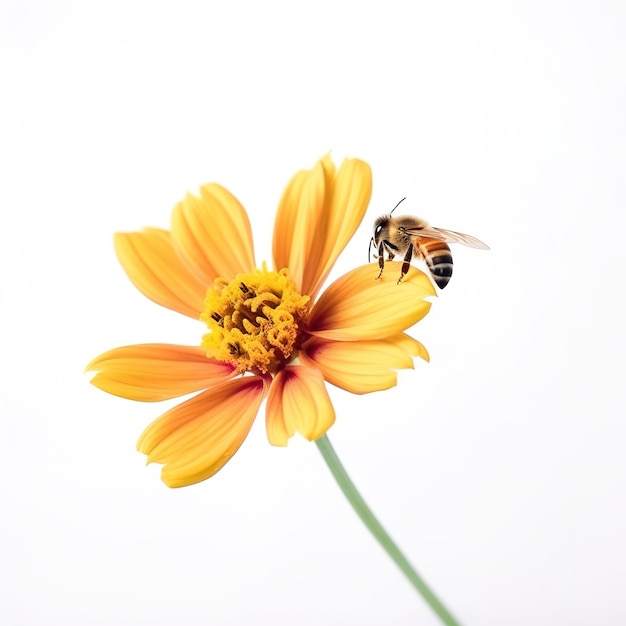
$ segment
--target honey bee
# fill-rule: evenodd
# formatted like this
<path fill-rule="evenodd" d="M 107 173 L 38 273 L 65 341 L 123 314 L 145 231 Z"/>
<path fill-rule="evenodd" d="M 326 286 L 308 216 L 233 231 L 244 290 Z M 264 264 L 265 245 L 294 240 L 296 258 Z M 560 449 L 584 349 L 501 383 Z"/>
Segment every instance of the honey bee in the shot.
<path fill-rule="evenodd" d="M 384 268 L 384 253 L 387 252 L 389 261 L 396 256 L 403 256 L 403 261 L 400 278 L 396 282 L 400 283 L 408 271 L 413 255 L 424 260 L 437 286 L 442 290 L 448 283 L 452 275 L 453 261 L 448 243 L 460 243 L 477 249 L 490 249 L 487 245 L 476 238 L 468 235 L 444 229 L 432 227 L 423 219 L 411 216 L 392 217 L 393 211 L 407 198 L 403 198 L 394 208 L 390 214 L 379 217 L 374 224 L 374 232 L 368 252 L 368 262 L 372 245 L 376 248 L 380 271 L 377 278 L 381 278 Z"/>

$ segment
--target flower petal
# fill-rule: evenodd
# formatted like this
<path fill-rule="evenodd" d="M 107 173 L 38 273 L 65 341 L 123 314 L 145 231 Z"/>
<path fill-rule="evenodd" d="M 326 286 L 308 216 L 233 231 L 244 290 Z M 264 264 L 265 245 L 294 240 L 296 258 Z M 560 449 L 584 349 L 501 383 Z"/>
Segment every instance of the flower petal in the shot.
<path fill-rule="evenodd" d="M 290 277 L 295 283 L 302 294 L 310 295 L 305 286 L 305 272 L 316 241 L 319 247 L 322 235 L 321 226 L 325 209 L 325 201 L 326 181 L 324 165 L 334 169 L 334 165 L 328 159 L 320 161 L 310 170 L 304 170 L 296 173 L 287 186 L 279 203 L 275 221 L 273 241 L 273 252 L 274 266 L 276 270 L 288 268 Z"/>
<path fill-rule="evenodd" d="M 360 394 L 387 389 L 397 384 L 397 373 L 393 370 L 413 368 L 412 356 L 419 345 L 425 353 L 425 347 L 402 333 L 384 340 L 358 341 L 330 341 L 314 337 L 305 344 L 299 354 L 301 361 L 305 365 L 319 369 L 327 381 L 349 392 Z"/>
<path fill-rule="evenodd" d="M 197 319 L 203 310 L 203 304 L 207 286 L 190 274 L 174 251 L 169 231 L 153 228 L 147 228 L 138 232 L 116 233 L 114 237 L 115 252 L 124 270 L 137 289 L 154 302 L 170 309 Z"/>
<path fill-rule="evenodd" d="M 117 348 L 106 352 L 97 357 L 87 365 L 86 371 L 98 372 L 90 382 L 97 387 L 111 394 L 133 400 L 154 402 L 169 399 L 204 389 L 229 378 L 235 373 L 232 365 L 207 358 L 205 349 L 194 347 L 164 344 L 141 344 Z"/>
<path fill-rule="evenodd" d="M 223 187 L 214 183 L 201 186 L 200 197 L 189 194 L 175 208 L 172 215 L 172 237 L 175 249 L 185 265 L 197 279 L 210 286 L 218 276 L 232 278 L 238 273 L 251 271 L 255 264 L 251 226 L 246 211 L 235 197 Z"/>
<path fill-rule="evenodd" d="M 412 357 L 419 357 L 428 362 L 430 361 L 430 356 L 425 346 L 415 339 L 404 333 L 402 333 L 392 338 L 387 338 L 387 340 L 392 341 L 398 345 L 403 347 Z"/>
<path fill-rule="evenodd" d="M 437 294 L 430 280 L 421 270 L 411 267 L 400 285 L 396 284 L 403 263 L 386 261 L 385 271 L 380 280 L 375 280 L 378 273 L 377 265 L 371 264 L 359 267 L 346 274 L 333 283 L 321 296 L 314 306 L 309 319 L 308 332 L 319 337 L 343 341 L 382 339 L 395 334 L 411 326 L 425 316 L 432 304 L 423 298 Z"/>
<path fill-rule="evenodd" d="M 148 456 L 147 463 L 157 462 L 164 464 L 161 476 L 163 481 L 170 487 L 187 486 L 209 478 L 222 468 L 241 446 L 250 429 L 267 390 L 268 383 L 260 375 L 240 378 L 221 384 L 198 395 L 168 411 L 148 426 L 139 439 L 137 449 Z"/>
<path fill-rule="evenodd" d="M 287 366 L 275 376 L 270 389 L 266 409 L 266 423 L 268 438 L 271 444 L 284 447 L 292 435 L 297 431 L 310 441 L 320 438 L 332 425 L 335 419 L 335 412 L 327 392 L 322 375 L 317 369 L 300 366 Z"/>
<path fill-rule="evenodd" d="M 307 268 L 307 278 L 312 284 L 307 293 L 315 297 L 322 286 L 337 259 L 358 228 L 366 212 L 372 192 L 372 176 L 370 167 L 366 162 L 356 159 L 344 159 L 335 177 L 330 202 L 327 208 L 325 233 L 322 242 L 324 248 L 314 264 L 309 261 Z"/>
<path fill-rule="evenodd" d="M 325 156 L 311 170 L 298 172 L 289 183 L 280 201 L 275 224 L 273 247 L 274 265 L 276 269 L 289 268 L 290 275 L 302 293 L 315 297 L 340 253 L 356 230 L 363 218 L 371 195 L 371 171 L 368 164 L 357 159 L 345 159 L 337 173 L 330 156 Z"/>

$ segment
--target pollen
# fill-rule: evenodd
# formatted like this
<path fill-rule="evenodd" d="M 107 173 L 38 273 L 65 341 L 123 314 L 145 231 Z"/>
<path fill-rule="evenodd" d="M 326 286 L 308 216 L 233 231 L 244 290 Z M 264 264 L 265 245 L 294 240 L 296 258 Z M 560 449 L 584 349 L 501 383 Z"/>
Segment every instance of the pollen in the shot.
<path fill-rule="evenodd" d="M 231 363 L 242 373 L 247 371 L 266 373 L 274 373 L 297 356 L 297 347 L 302 334 L 303 321 L 308 313 L 310 297 L 299 293 L 294 282 L 289 278 L 288 269 L 269 272 L 264 263 L 262 267 L 249 273 L 238 274 L 231 282 L 219 277 L 208 290 L 200 319 L 207 324 L 209 332 L 203 336 L 201 347 L 206 349 L 208 356 L 218 360 Z"/>

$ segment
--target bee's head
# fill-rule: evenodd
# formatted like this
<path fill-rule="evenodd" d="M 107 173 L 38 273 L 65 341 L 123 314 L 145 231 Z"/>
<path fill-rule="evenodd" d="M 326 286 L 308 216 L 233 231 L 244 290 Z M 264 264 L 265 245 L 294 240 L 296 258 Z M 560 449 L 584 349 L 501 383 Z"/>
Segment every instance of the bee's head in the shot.
<path fill-rule="evenodd" d="M 391 215 L 383 215 L 376 220 L 374 224 L 374 231 L 372 239 L 375 247 L 378 248 L 381 241 L 388 238 L 389 230 L 389 225 L 391 221 Z"/>
<path fill-rule="evenodd" d="M 373 235 L 370 241 L 370 245 L 368 251 L 368 261 L 372 245 L 380 252 L 381 246 L 381 242 L 389 239 L 390 225 L 393 219 L 391 213 L 407 198 L 404 198 L 399 201 L 391 212 L 378 218 L 375 222 Z"/>
<path fill-rule="evenodd" d="M 374 226 L 373 242 L 377 248 L 381 241 L 387 239 L 389 234 L 389 227 L 392 220 L 392 214 L 397 208 L 406 198 L 404 198 L 399 201 L 389 214 L 384 215 L 380 217 L 375 221 Z"/>
<path fill-rule="evenodd" d="M 370 262 L 370 256 L 372 245 L 379 254 L 374 253 L 374 258 L 378 258 L 381 248 L 381 242 L 388 238 L 389 232 L 389 224 L 391 220 L 391 215 L 385 215 L 378 218 L 374 224 L 374 233 L 370 240 L 370 244 L 368 250 L 368 262 Z"/>

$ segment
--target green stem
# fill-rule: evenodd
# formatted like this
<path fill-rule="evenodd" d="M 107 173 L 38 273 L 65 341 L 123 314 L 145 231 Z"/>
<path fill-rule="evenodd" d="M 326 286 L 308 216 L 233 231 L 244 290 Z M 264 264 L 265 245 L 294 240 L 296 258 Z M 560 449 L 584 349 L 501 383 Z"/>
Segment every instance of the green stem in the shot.
<path fill-rule="evenodd" d="M 349 477 L 334 450 L 327 436 L 324 435 L 315 441 L 330 470 L 342 491 L 360 518 L 376 539 L 397 565 L 431 608 L 446 626 L 458 626 L 460 625 L 415 570 L 376 518 L 359 493 Z"/>

